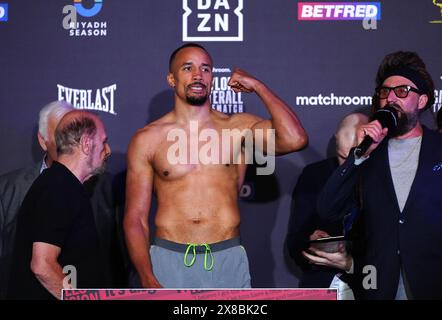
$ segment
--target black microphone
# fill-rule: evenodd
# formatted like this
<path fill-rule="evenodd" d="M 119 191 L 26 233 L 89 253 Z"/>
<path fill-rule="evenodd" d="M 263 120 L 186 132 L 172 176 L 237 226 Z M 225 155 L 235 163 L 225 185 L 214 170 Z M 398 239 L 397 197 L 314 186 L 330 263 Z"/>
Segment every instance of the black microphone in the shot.
<path fill-rule="evenodd" d="M 395 107 L 391 104 L 381 109 L 377 110 L 373 116 L 371 121 L 378 120 L 382 127 L 383 128 L 388 128 L 388 135 L 392 135 L 397 128 L 398 124 L 398 113 Z M 360 157 L 364 155 L 373 142 L 373 139 L 368 135 L 366 135 L 363 140 L 355 149 L 354 153 L 356 157 Z"/>

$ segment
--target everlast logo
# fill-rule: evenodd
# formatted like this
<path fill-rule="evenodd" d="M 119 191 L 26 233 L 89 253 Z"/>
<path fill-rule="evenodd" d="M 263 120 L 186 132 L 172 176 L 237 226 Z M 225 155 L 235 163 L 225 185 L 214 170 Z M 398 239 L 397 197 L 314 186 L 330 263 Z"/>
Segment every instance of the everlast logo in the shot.
<path fill-rule="evenodd" d="M 71 88 L 58 84 L 57 83 L 58 93 L 58 100 L 64 100 L 72 104 L 75 108 L 96 111 L 106 112 L 111 114 L 116 115 L 114 106 L 115 94 L 118 85 L 114 84 L 100 89 L 79 89 Z"/>

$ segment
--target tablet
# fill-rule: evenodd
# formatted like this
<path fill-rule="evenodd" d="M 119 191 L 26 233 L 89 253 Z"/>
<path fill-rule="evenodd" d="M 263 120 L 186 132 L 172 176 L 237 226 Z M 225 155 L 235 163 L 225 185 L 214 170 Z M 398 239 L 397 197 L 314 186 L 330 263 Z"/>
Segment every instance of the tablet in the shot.
<path fill-rule="evenodd" d="M 332 237 L 329 237 L 319 238 L 315 240 L 310 240 L 306 242 L 318 250 L 324 251 L 329 253 L 333 253 L 338 251 L 340 246 L 345 246 L 345 244 L 347 240 L 344 236 L 336 236 Z"/>

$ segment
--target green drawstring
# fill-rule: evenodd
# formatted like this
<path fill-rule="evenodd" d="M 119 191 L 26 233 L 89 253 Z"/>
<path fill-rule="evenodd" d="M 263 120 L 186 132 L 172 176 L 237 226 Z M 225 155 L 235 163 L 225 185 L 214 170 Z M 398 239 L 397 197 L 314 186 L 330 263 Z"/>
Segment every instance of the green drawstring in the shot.
<path fill-rule="evenodd" d="M 190 267 L 194 264 L 196 257 L 196 248 L 197 244 L 189 243 L 188 242 L 188 246 L 184 256 L 184 264 L 186 267 Z M 187 258 L 189 251 L 192 247 L 193 251 L 193 257 L 189 264 L 187 262 Z"/>
<path fill-rule="evenodd" d="M 211 271 L 213 268 L 214 263 L 214 259 L 210 246 L 207 244 L 200 244 L 188 243 L 188 244 L 184 257 L 184 264 L 186 267 L 190 267 L 195 263 L 196 257 L 196 246 L 204 246 L 205 248 L 204 261 L 204 269 L 207 271 Z M 192 250 L 193 257 L 189 263 L 187 262 L 188 258 L 188 255 L 190 250 Z M 208 255 L 210 255 L 211 262 L 210 267 L 208 267 L 207 262 Z"/>
<path fill-rule="evenodd" d="M 201 245 L 205 246 L 204 263 L 204 267 L 206 271 L 211 271 L 213 269 L 214 261 L 213 254 L 212 254 L 210 246 L 207 244 L 203 244 Z M 211 262 L 211 264 L 209 268 L 207 268 L 207 259 L 208 253 L 210 254 Z"/>

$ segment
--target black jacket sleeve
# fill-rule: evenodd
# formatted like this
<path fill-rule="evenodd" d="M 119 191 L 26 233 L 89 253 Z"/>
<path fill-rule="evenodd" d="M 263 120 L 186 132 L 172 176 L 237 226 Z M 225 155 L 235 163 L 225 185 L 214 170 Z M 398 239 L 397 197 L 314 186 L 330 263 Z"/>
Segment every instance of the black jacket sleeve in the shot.
<path fill-rule="evenodd" d="M 360 178 L 360 172 L 365 163 L 363 163 L 357 166 L 354 163 L 355 160 L 352 149 L 349 154 L 349 156 L 345 162 L 335 170 L 327 181 L 324 187 L 318 196 L 317 207 L 317 211 L 322 223 L 327 224 L 342 220 L 357 204 L 356 186 Z"/>

